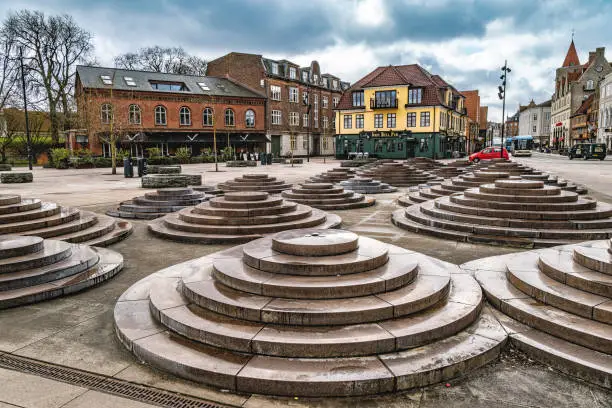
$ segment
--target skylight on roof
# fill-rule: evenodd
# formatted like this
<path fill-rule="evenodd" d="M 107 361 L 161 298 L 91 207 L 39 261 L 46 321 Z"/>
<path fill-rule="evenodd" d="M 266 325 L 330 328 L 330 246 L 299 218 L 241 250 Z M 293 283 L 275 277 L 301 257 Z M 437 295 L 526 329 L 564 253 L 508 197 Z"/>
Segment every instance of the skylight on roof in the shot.
<path fill-rule="evenodd" d="M 132 77 L 127 77 L 127 75 L 124 79 L 127 85 L 133 87 L 137 86 L 136 85 L 136 83 Z"/>
<path fill-rule="evenodd" d="M 206 83 L 202 82 L 199 82 L 197 83 L 200 88 L 204 91 L 210 91 L 210 89 Z"/>
<path fill-rule="evenodd" d="M 113 82 L 112 81 L 111 77 L 108 75 L 101 75 L 100 77 L 102 81 L 105 85 L 112 85 Z"/>

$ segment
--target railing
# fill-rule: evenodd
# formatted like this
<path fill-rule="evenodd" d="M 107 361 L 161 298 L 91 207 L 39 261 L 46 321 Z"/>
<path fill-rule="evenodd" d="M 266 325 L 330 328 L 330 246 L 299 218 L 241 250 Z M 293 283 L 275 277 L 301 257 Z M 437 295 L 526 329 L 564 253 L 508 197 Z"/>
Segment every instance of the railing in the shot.
<path fill-rule="evenodd" d="M 393 99 L 377 100 L 375 98 L 371 98 L 373 99 L 370 99 L 370 108 L 373 109 L 395 108 L 399 107 L 398 106 L 398 100 L 397 98 Z"/>

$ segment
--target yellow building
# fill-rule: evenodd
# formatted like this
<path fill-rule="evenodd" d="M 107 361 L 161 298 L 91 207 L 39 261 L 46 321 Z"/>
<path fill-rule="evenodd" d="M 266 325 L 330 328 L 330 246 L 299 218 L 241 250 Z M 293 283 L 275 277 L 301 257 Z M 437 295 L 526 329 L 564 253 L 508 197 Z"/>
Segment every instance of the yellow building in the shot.
<path fill-rule="evenodd" d="M 364 77 L 344 93 L 336 109 L 336 157 L 345 159 L 351 152 L 368 152 L 371 157 L 388 158 L 428 157 L 435 158 L 450 157 L 453 152 L 465 153 L 466 137 L 466 122 L 465 97 L 438 75 L 433 75 L 418 65 L 409 65 L 380 67 Z"/>

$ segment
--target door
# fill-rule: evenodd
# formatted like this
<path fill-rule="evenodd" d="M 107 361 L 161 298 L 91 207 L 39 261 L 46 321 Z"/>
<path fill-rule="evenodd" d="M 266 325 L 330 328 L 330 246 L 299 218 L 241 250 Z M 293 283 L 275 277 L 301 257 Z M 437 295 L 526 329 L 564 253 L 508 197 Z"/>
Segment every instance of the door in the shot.
<path fill-rule="evenodd" d="M 312 154 L 314 156 L 319 156 L 320 154 L 320 136 L 317 136 L 313 135 L 313 139 Z"/>
<path fill-rule="evenodd" d="M 271 152 L 274 156 L 275 157 L 280 157 L 281 153 L 281 136 L 279 135 L 272 135 L 271 138 Z"/>

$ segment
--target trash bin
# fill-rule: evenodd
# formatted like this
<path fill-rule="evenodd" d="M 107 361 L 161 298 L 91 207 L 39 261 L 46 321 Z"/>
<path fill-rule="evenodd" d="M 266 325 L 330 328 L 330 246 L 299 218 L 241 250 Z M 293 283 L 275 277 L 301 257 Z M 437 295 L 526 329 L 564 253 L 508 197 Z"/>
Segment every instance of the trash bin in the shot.
<path fill-rule="evenodd" d="M 123 160 L 124 173 L 124 177 L 127 178 L 132 178 L 133 176 L 133 166 L 132 161 L 130 157 L 125 157 Z"/>
<path fill-rule="evenodd" d="M 260 153 L 260 157 L 261 165 L 266 165 L 267 163 L 267 156 L 266 158 L 267 154 L 265 153 Z"/>
<path fill-rule="evenodd" d="M 270 153 L 268 154 L 267 155 L 267 164 L 270 165 L 272 164 L 273 155 L 274 154 Z"/>
<path fill-rule="evenodd" d="M 142 177 L 146 175 L 147 175 L 147 159 L 145 158 L 138 158 L 137 161 L 137 165 L 138 177 Z"/>

